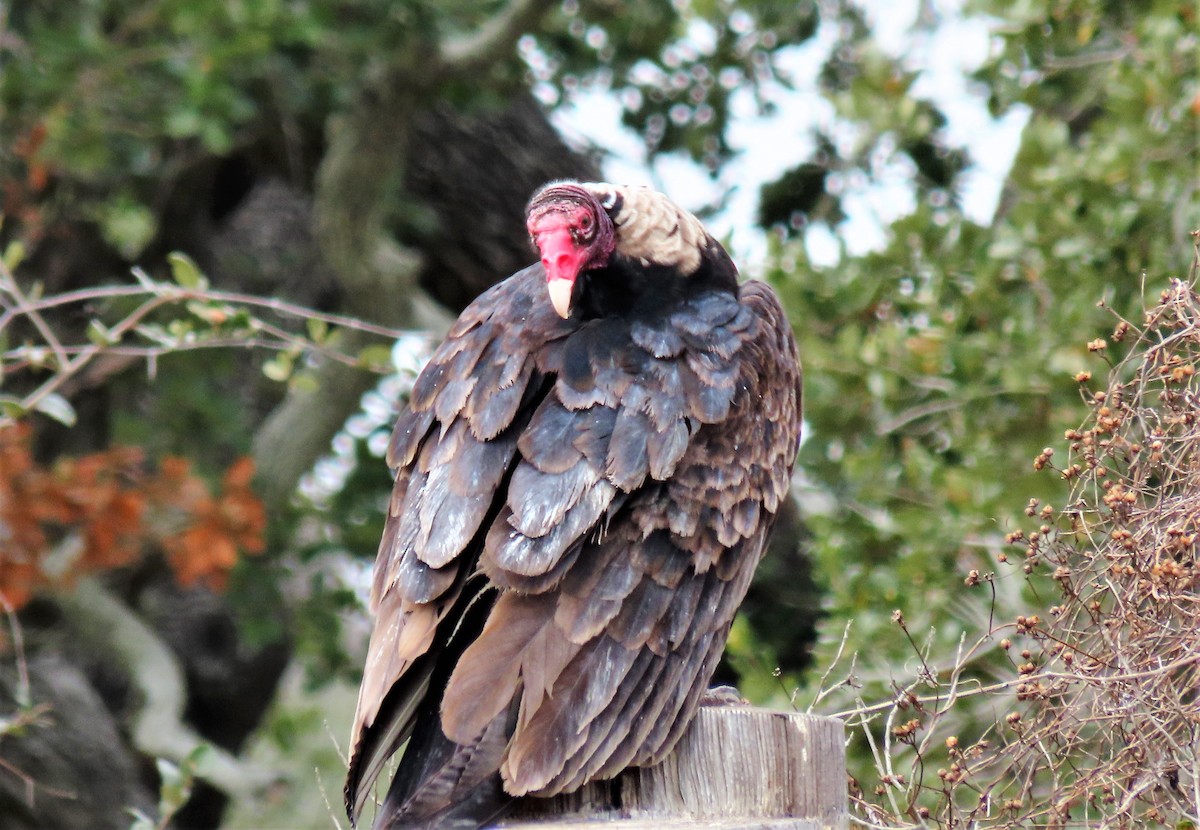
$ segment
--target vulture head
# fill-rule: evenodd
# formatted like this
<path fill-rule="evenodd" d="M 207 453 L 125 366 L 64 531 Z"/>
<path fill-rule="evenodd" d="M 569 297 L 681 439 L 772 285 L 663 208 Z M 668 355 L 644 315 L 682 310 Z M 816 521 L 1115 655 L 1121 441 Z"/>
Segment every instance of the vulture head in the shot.
<path fill-rule="evenodd" d="M 662 194 L 647 187 L 566 181 L 549 183 L 533 196 L 527 209 L 527 228 L 547 275 L 547 287 L 554 310 L 564 319 L 570 316 L 577 277 L 586 272 L 602 269 L 621 261 L 637 265 L 669 268 L 686 277 L 697 270 L 710 240 L 700 221 Z"/>

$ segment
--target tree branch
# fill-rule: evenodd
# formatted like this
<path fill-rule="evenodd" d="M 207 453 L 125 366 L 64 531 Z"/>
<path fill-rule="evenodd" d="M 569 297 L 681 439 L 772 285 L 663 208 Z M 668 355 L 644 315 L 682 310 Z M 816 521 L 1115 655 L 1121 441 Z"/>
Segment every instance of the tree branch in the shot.
<path fill-rule="evenodd" d="M 322 254 L 344 288 L 344 310 L 353 316 L 401 328 L 410 328 L 421 312 L 415 301 L 422 258 L 413 250 L 399 245 L 389 232 L 388 221 L 398 193 L 402 192 L 402 177 L 410 136 L 410 125 L 418 98 L 407 78 L 411 70 L 401 61 L 365 82 L 347 111 L 329 122 L 328 148 L 317 173 L 313 210 L 313 230 Z M 253 438 L 253 454 L 258 472 L 256 486 L 269 515 L 282 508 L 302 477 L 329 448 L 331 439 L 357 409 L 362 395 L 379 381 L 372 373 L 325 360 L 310 375 L 316 382 L 312 386 L 294 385 L 284 400 L 276 406 Z M 344 331 L 338 347 L 351 355 L 370 345 L 390 342 L 362 331 Z"/>
<path fill-rule="evenodd" d="M 448 72 L 463 73 L 474 71 L 494 62 L 513 46 L 521 35 L 535 26 L 542 16 L 557 4 L 557 0 L 510 0 L 499 12 L 471 34 L 449 39 L 442 46 L 441 55 L 443 66 Z"/>
<path fill-rule="evenodd" d="M 78 579 L 73 593 L 60 595 L 58 599 L 72 630 L 96 649 L 110 654 L 127 673 L 138 703 L 130 728 L 131 740 L 138 751 L 148 756 L 165 758 L 180 764 L 199 746 L 208 743 L 183 722 L 187 692 L 182 668 L 163 641 L 129 608 L 92 578 Z M 210 745 L 197 765 L 196 774 L 227 794 L 242 797 L 250 796 L 278 781 L 279 777 L 271 771 L 248 765 L 227 751 Z"/>
<path fill-rule="evenodd" d="M 444 42 L 440 55 L 405 53 L 366 78 L 348 109 L 328 124 L 328 148 L 317 174 L 313 210 L 314 233 L 322 254 L 344 289 L 344 312 L 397 328 L 432 328 L 443 334 L 450 321 L 416 286 L 425 261 L 416 250 L 398 244 L 390 228 L 398 199 L 407 198 L 406 182 L 415 122 L 446 75 L 475 71 L 497 61 L 555 4 L 556 0 L 510 0 L 474 34 Z M 328 361 L 314 371 L 315 388 L 296 386 L 265 422 L 254 439 L 253 452 L 258 468 L 259 491 L 270 514 L 286 503 L 300 478 L 329 448 L 329 441 L 358 407 L 360 398 L 378 379 Z M 346 332 L 340 348 L 351 354 L 375 341 L 359 332 Z"/>

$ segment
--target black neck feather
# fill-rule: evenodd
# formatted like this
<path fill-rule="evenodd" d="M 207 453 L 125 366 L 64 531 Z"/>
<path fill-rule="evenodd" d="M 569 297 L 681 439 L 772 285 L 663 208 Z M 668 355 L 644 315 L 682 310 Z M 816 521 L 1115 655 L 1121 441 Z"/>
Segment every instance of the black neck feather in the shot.
<path fill-rule="evenodd" d="M 688 298 L 709 290 L 724 290 L 737 295 L 737 269 L 721 245 L 713 240 L 702 257 L 700 265 L 694 273 L 686 276 L 673 266 L 643 265 L 615 255 L 607 267 L 583 272 L 577 280 L 572 299 L 572 317 L 582 320 L 618 315 L 627 316 L 654 315 L 677 305 Z"/>

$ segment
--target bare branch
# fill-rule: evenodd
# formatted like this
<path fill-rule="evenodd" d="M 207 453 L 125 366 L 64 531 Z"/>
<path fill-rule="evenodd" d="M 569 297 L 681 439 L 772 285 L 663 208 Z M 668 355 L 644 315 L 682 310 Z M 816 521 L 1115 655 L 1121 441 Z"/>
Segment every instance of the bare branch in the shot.
<path fill-rule="evenodd" d="M 512 48 L 520 36 L 534 27 L 543 15 L 557 4 L 557 0 L 510 0 L 503 8 L 476 31 L 469 35 L 451 39 L 444 43 L 441 54 L 443 64 L 446 70 L 459 74 L 474 71 L 495 61 Z"/>
<path fill-rule="evenodd" d="M 0 332 L 22 320 L 29 320 L 43 337 L 41 343 L 24 343 L 0 353 L 6 376 L 28 369 L 50 369 L 50 374 L 37 387 L 14 402 L 22 411 L 30 411 L 52 393 L 69 397 L 83 388 L 93 387 L 142 359 L 152 364 L 159 357 L 178 352 L 218 348 L 251 348 L 316 355 L 360 377 L 357 382 L 367 388 L 376 381 L 362 361 L 361 350 L 371 344 L 392 341 L 418 332 L 366 322 L 350 316 L 326 313 L 276 299 L 235 292 L 183 288 L 169 282 L 157 282 L 137 270 L 138 285 L 104 286 L 32 299 L 22 292 L 9 271 L 0 262 L 0 290 L 18 299 L 0 314 Z M 55 336 L 42 316 L 44 312 L 91 305 L 100 300 L 133 300 L 137 304 L 103 332 L 102 339 L 71 342 Z M 202 326 L 205 318 L 197 316 L 197 302 L 200 315 L 212 313 L 212 331 L 198 330 L 182 335 L 143 325 L 154 311 L 178 308 Z M 434 310 L 434 304 L 419 294 L 410 298 L 412 320 L 435 331 L 444 329 L 448 322 Z M 342 331 L 345 337 L 314 340 L 302 325 L 315 321 Z M 246 313 L 244 324 L 226 334 L 219 320 Z M 284 320 L 281 324 L 259 315 L 264 311 Z M 11 421 L 12 416 L 0 416 L 0 426 Z"/>
<path fill-rule="evenodd" d="M 926 670 L 876 704 L 858 703 L 840 715 L 863 733 L 874 758 L 879 783 L 867 781 L 852 799 L 866 825 L 901 829 L 918 820 L 940 828 L 1096 827 L 1191 826 L 1200 810 L 1200 773 L 1197 768 L 1200 667 L 1200 424 L 1200 302 L 1200 252 L 1189 281 L 1175 280 L 1149 304 L 1137 325 L 1119 318 L 1110 339 L 1128 345 L 1124 357 L 1113 356 L 1105 386 L 1082 389 L 1090 411 L 1079 428 L 1066 431 L 1067 457 L 1054 466 L 1043 452 L 1038 467 L 1067 481 L 1066 506 L 1057 510 L 1032 498 L 1025 509 L 1034 527 L 1009 535 L 1025 554 L 1019 568 L 1036 605 L 1020 592 L 978 600 L 990 606 L 975 622 L 985 629 L 969 647 L 963 639 L 951 666 Z M 972 570 L 966 585 L 997 584 L 993 574 Z M 897 790 L 907 793 L 908 804 L 898 803 Z"/>
<path fill-rule="evenodd" d="M 186 686 L 182 669 L 164 642 L 129 608 L 91 578 L 79 579 L 74 592 L 58 598 L 74 632 L 102 653 L 108 653 L 127 671 L 135 693 L 131 697 L 140 707 L 132 716 L 131 737 L 137 749 L 147 755 L 182 763 L 204 740 L 182 721 L 186 700 Z M 271 771 L 251 766 L 224 750 L 211 745 L 197 764 L 197 775 L 227 794 L 248 797 L 279 781 L 279 776 Z"/>

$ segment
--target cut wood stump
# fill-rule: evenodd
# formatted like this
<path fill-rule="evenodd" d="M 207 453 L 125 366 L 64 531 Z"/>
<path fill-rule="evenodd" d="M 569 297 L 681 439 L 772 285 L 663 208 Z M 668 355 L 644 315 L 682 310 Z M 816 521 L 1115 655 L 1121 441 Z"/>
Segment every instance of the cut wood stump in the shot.
<path fill-rule="evenodd" d="M 548 799 L 524 798 L 497 827 L 530 830 L 560 830 L 599 826 L 633 830 L 843 830 L 849 826 L 843 724 L 838 719 L 742 706 L 703 707 L 673 753 L 660 766 L 629 769 L 611 781 L 593 783 L 574 793 Z"/>

